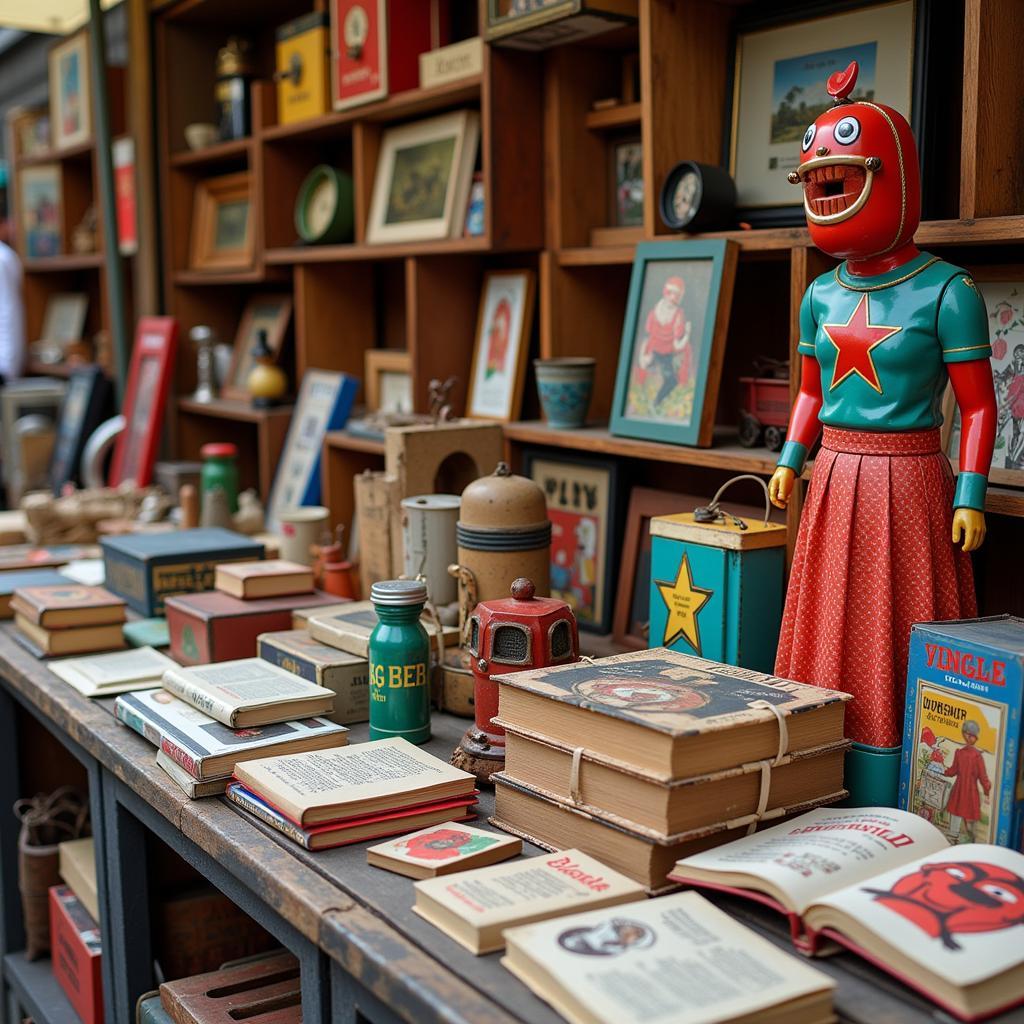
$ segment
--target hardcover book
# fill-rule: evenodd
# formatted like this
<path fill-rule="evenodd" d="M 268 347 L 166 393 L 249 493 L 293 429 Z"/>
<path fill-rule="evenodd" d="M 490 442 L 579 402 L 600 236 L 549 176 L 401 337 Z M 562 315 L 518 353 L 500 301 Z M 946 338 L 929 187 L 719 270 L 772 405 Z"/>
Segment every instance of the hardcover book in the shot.
<path fill-rule="evenodd" d="M 43 568 L 0 572 L 0 620 L 13 618 L 14 613 L 11 607 L 11 602 L 14 592 L 19 588 L 54 585 L 61 585 L 67 582 L 66 578 L 54 568 Z"/>
<path fill-rule="evenodd" d="M 23 571 L 32 569 L 53 568 L 65 565 L 74 560 L 92 558 L 99 554 L 99 549 L 93 545 L 57 545 L 44 547 L 28 544 L 3 546 L 0 550 L 0 573 L 12 571 Z"/>
<path fill-rule="evenodd" d="M 52 662 L 48 665 L 50 671 L 88 697 L 108 696 L 133 690 L 150 689 L 160 685 L 163 674 L 167 669 L 178 667 L 171 659 L 150 647 L 142 647 L 112 653 L 70 658 Z"/>
<path fill-rule="evenodd" d="M 66 885 L 52 886 L 49 891 L 49 916 L 52 949 L 58 953 L 52 960 L 53 974 L 83 1024 L 103 1024 L 103 1000 L 101 970 L 102 960 L 102 947 L 99 927 L 76 895 Z"/>
<path fill-rule="evenodd" d="M 235 776 L 247 789 L 275 807 L 296 824 L 305 827 L 346 818 L 472 794 L 475 790 L 475 776 L 454 767 L 407 741 L 397 737 L 361 743 L 353 746 L 292 756 L 272 757 L 246 761 L 235 768 Z"/>
<path fill-rule="evenodd" d="M 100 918 L 96 870 L 94 841 L 92 837 L 87 837 L 58 843 L 59 874 L 61 878 L 81 902 L 94 921 L 98 922 Z"/>
<path fill-rule="evenodd" d="M 221 723 L 236 729 L 328 714 L 333 710 L 334 696 L 332 691 L 308 682 L 259 658 L 249 658 L 189 668 L 171 667 L 163 674 L 163 688 Z"/>
<path fill-rule="evenodd" d="M 638 884 L 578 850 L 567 849 L 560 852 L 416 882 L 414 911 L 476 955 L 504 949 L 503 931 L 508 928 L 576 912 L 584 908 L 606 907 L 636 900 L 645 894 Z"/>
<path fill-rule="evenodd" d="M 231 563 L 217 566 L 215 577 L 215 588 L 234 597 L 246 599 L 306 594 L 314 591 L 314 575 L 310 567 L 293 562 L 278 559 Z"/>
<path fill-rule="evenodd" d="M 416 879 L 428 878 L 491 865 L 519 855 L 522 851 L 522 842 L 519 838 L 488 831 L 451 821 L 447 821 L 440 825 L 432 827 L 367 848 L 367 861 L 371 865 Z"/>
<path fill-rule="evenodd" d="M 542 722 L 545 737 L 576 748 L 584 737 L 587 751 L 644 769 L 663 781 L 703 775 L 742 764 L 843 741 L 844 704 L 852 698 L 846 693 L 777 678 L 747 669 L 713 662 L 662 647 L 570 665 L 499 675 L 499 715 L 512 728 L 531 730 Z M 782 731 L 779 718 L 786 720 Z"/>
<path fill-rule="evenodd" d="M 962 841 L 988 843 L 1024 850 L 1024 759 L 1021 754 L 1024 701 L 1024 619 L 1007 615 L 955 622 L 917 623 L 911 630 L 899 805 L 930 820 L 954 844 Z"/>
<path fill-rule="evenodd" d="M 206 781 L 230 774 L 240 760 L 262 755 L 295 753 L 340 746 L 348 743 L 347 729 L 322 718 L 314 718 L 238 730 L 231 729 L 160 688 L 119 695 L 115 702 L 115 716 L 123 723 L 163 751 L 199 781 Z"/>
<path fill-rule="evenodd" d="M 1024 1003 L 1024 948 L 1018 939 L 1024 912 L 1024 855 L 1001 847 L 972 843 L 950 848 L 943 833 L 919 816 L 896 809 L 878 807 L 814 811 L 714 850 L 681 860 L 670 877 L 682 883 L 727 891 L 761 902 L 789 916 L 794 944 L 804 952 L 823 955 L 831 951 L 829 940 L 851 949 L 960 1018 L 971 1021 Z"/>
<path fill-rule="evenodd" d="M 259 657 L 310 682 L 331 690 L 335 695 L 334 711 L 325 717 L 342 724 L 351 724 L 368 721 L 369 715 L 369 672 L 367 660 L 347 653 L 313 639 L 304 628 L 261 634 L 257 639 Z"/>
<path fill-rule="evenodd" d="M 243 535 L 220 528 L 203 528 L 166 533 L 134 534 L 102 538 L 101 543 L 105 566 L 107 588 L 125 599 L 133 610 L 145 618 L 164 612 L 164 598 L 173 595 L 206 591 L 213 587 L 217 565 L 233 561 L 249 561 L 264 557 L 264 546 Z"/>
<path fill-rule="evenodd" d="M 41 657 L 80 654 L 121 649 L 126 647 L 121 624 L 94 626 L 49 630 L 37 625 L 16 612 L 15 623 L 19 632 L 35 649 L 34 653 Z"/>
<path fill-rule="evenodd" d="M 101 587 L 78 585 L 65 580 L 58 584 L 22 587 L 16 590 L 11 601 L 11 610 L 27 620 L 46 629 L 59 629 L 124 623 L 125 619 L 125 602 Z"/>
<path fill-rule="evenodd" d="M 323 643 L 361 658 L 367 658 L 369 638 L 378 621 L 372 601 L 351 602 L 338 611 L 310 615 L 307 624 L 308 631 L 313 638 Z M 451 646 L 459 642 L 459 629 L 454 626 L 441 626 L 444 646 Z M 435 646 L 438 627 L 432 619 L 424 615 L 420 620 L 431 640 L 431 648 Z"/>
<path fill-rule="evenodd" d="M 257 638 L 261 633 L 289 629 L 293 609 L 317 604 L 328 605 L 335 601 L 334 596 L 319 592 L 281 597 L 244 600 L 217 591 L 169 597 L 165 603 L 172 656 L 184 665 L 197 665 L 254 657 L 257 652 Z"/>
<path fill-rule="evenodd" d="M 309 620 L 313 615 L 320 616 L 331 615 L 344 610 L 354 602 L 345 598 L 334 605 L 311 607 L 304 607 L 293 610 L 291 626 L 292 630 L 307 630 Z"/>
<path fill-rule="evenodd" d="M 788 1024 L 823 1024 L 836 1019 L 832 1011 L 833 979 L 780 950 L 694 892 L 607 908 L 507 930 L 503 965 L 572 1024 L 647 1024 L 657 1020 L 704 1024 L 729 1022 L 784 1021 Z"/>
<path fill-rule="evenodd" d="M 190 799 L 197 799 L 209 796 L 224 794 L 228 784 L 231 780 L 231 774 L 213 778 L 201 782 L 195 779 L 162 749 L 158 749 L 156 757 L 156 763 L 185 794 Z"/>

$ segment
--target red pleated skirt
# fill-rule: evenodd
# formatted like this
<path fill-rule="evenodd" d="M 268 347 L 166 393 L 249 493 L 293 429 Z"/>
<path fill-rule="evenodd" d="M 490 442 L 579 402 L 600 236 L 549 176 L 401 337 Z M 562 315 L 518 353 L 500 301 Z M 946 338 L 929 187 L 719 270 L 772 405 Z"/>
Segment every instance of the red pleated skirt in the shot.
<path fill-rule="evenodd" d="M 859 743 L 877 747 L 896 747 L 901 741 L 910 628 L 914 622 L 954 619 L 977 615 L 970 557 L 951 543 L 953 478 L 948 458 L 941 452 L 939 430 L 892 433 L 864 432 L 826 427 L 802 514 L 785 607 L 775 670 L 777 676 L 845 691 L 855 696 L 846 713 L 846 735 Z"/>

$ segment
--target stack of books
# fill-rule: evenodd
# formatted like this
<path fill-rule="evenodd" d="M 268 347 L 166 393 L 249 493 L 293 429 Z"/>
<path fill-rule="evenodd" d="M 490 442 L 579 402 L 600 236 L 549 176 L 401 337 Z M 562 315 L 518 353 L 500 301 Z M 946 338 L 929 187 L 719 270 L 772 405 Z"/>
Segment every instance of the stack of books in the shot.
<path fill-rule="evenodd" d="M 10 602 L 17 628 L 16 639 L 32 653 L 39 658 L 65 654 L 83 654 L 124 648 L 123 624 L 126 618 L 125 601 L 103 588 L 65 582 L 61 584 L 22 587 L 15 590 Z"/>
<path fill-rule="evenodd" d="M 473 818 L 477 794 L 474 776 L 451 766 L 403 739 L 389 738 L 336 749 L 252 760 L 241 760 L 234 768 L 235 781 L 226 788 L 229 800 L 307 849 L 316 850 L 406 833 L 448 822 L 462 822 Z"/>
<path fill-rule="evenodd" d="M 495 825 L 549 849 L 579 848 L 643 884 L 652 893 L 671 886 L 668 876 L 677 859 L 740 837 L 759 823 L 841 800 L 846 794 L 843 784 L 845 694 L 705 660 L 662 648 L 576 664 L 499 676 L 499 723 L 507 730 L 506 768 L 496 775 Z"/>

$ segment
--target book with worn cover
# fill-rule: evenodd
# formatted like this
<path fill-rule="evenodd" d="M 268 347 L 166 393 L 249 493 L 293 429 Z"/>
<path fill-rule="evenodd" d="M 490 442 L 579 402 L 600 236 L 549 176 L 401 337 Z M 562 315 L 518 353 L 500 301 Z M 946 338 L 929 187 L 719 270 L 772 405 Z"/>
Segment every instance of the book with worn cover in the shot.
<path fill-rule="evenodd" d="M 311 636 L 318 641 L 361 658 L 367 658 L 369 637 L 377 623 L 377 616 L 371 601 L 351 602 L 340 611 L 311 615 L 308 620 L 307 627 Z M 441 630 L 445 647 L 457 644 L 459 639 L 458 627 L 442 625 Z M 425 614 L 420 621 L 430 638 L 432 651 L 436 643 L 437 624 Z"/>
<path fill-rule="evenodd" d="M 59 584 L 23 587 L 16 590 L 10 603 L 12 612 L 45 629 L 59 629 L 124 623 L 126 618 L 124 601 L 101 587 L 85 586 L 65 581 Z"/>
<path fill-rule="evenodd" d="M 80 654 L 123 649 L 125 645 L 121 624 L 67 628 L 52 630 L 37 625 L 16 612 L 15 623 L 20 634 L 32 645 L 27 648 L 40 657 Z"/>
<path fill-rule="evenodd" d="M 477 955 L 504 948 L 503 931 L 508 928 L 576 912 L 585 908 L 604 907 L 636 900 L 645 894 L 637 883 L 576 849 L 566 849 L 559 852 L 416 882 L 413 911 Z"/>
<path fill-rule="evenodd" d="M 784 1021 L 788 1024 L 826 1024 L 836 1019 L 831 1005 L 835 982 L 826 975 L 778 948 L 711 904 L 698 893 L 689 892 L 587 912 L 511 929 L 505 932 L 506 951 L 502 964 L 572 1024 L 649 1024 L 654 1021 L 718 1024 L 733 1022 Z"/>
<path fill-rule="evenodd" d="M 295 608 L 292 613 L 291 630 L 308 630 L 308 622 L 313 615 L 320 616 L 330 615 L 342 611 L 353 603 L 350 599 L 340 599 L 337 603 L 325 606 Z"/>
<path fill-rule="evenodd" d="M 452 766 L 402 738 L 393 737 L 336 749 L 294 755 L 248 759 L 235 767 L 235 776 L 247 789 L 275 807 L 298 825 L 306 827 L 357 815 L 368 814 L 471 794 L 475 789 L 475 776 Z"/>
<path fill-rule="evenodd" d="M 227 798 L 238 806 L 307 849 L 316 850 L 329 848 L 401 834 L 445 821 L 469 821 L 475 816 L 476 794 L 391 810 L 386 810 L 304 828 L 283 814 L 280 810 L 239 783 L 235 782 L 228 785 Z"/>
<path fill-rule="evenodd" d="M 49 670 L 88 697 L 108 696 L 133 690 L 150 689 L 161 684 L 162 675 L 167 669 L 178 667 L 171 659 L 150 647 L 142 647 L 118 652 L 64 659 L 48 664 Z"/>
<path fill-rule="evenodd" d="M 333 691 L 308 682 L 259 658 L 244 659 L 188 668 L 173 666 L 163 673 L 163 688 L 218 721 L 235 729 L 328 714 L 333 710 L 334 698 Z"/>
<path fill-rule="evenodd" d="M 197 799 L 209 796 L 223 794 L 232 778 L 230 774 L 201 781 L 194 778 L 162 749 L 158 749 L 155 762 L 190 799 Z"/>
<path fill-rule="evenodd" d="M 298 563 L 277 559 L 255 561 L 228 563 L 217 567 L 215 577 L 215 589 L 242 599 L 297 595 L 314 591 L 314 576 L 311 568 Z"/>
<path fill-rule="evenodd" d="M 41 568 L 16 571 L 0 572 L 0 620 L 13 618 L 14 613 L 10 606 L 14 591 L 20 588 L 36 586 L 59 585 L 66 583 L 66 578 L 54 568 Z"/>
<path fill-rule="evenodd" d="M 74 560 L 97 557 L 100 549 L 94 545 L 57 545 L 45 547 L 29 544 L 7 545 L 0 547 L 0 573 L 63 566 Z"/>
<path fill-rule="evenodd" d="M 368 721 L 369 715 L 368 660 L 344 652 L 313 639 L 305 629 L 292 629 L 261 634 L 257 639 L 259 657 L 310 682 L 331 690 L 335 695 L 334 711 L 326 717 L 343 725 Z"/>
<path fill-rule="evenodd" d="M 1024 1003 L 1024 945 L 1020 941 L 1024 918 L 1024 854 L 983 843 L 950 847 L 941 831 L 921 817 L 898 809 L 876 807 L 814 811 L 722 847 L 680 860 L 670 877 L 681 883 L 726 891 L 752 899 L 788 915 L 795 947 L 808 954 L 828 954 L 831 940 L 861 955 L 960 1018 L 971 1021 Z"/>
<path fill-rule="evenodd" d="M 88 912 L 97 923 L 100 919 L 94 841 L 91 836 L 58 843 L 59 874 L 61 878 L 77 897 Z"/>
<path fill-rule="evenodd" d="M 239 760 L 266 755 L 295 753 L 341 746 L 349 741 L 346 728 L 319 717 L 236 730 L 226 726 L 160 688 L 119 695 L 114 704 L 117 719 L 161 749 L 200 782 L 230 774 Z"/>
<path fill-rule="evenodd" d="M 522 839 L 488 831 L 451 821 L 447 822 L 367 848 L 367 861 L 371 865 L 416 879 L 428 878 L 491 865 L 519 855 L 522 851 Z"/>
<path fill-rule="evenodd" d="M 747 763 L 842 741 L 845 703 L 853 698 L 845 693 L 778 678 L 747 669 L 713 662 L 662 647 L 569 665 L 498 675 L 500 719 L 514 728 L 543 731 L 546 738 L 576 747 L 584 737 L 587 750 L 645 770 L 664 781 L 697 776 Z"/>
<path fill-rule="evenodd" d="M 103 998 L 101 972 L 102 958 L 102 946 L 99 926 L 75 894 L 67 885 L 56 885 L 49 889 L 49 916 L 52 948 L 60 953 L 52 959 L 53 974 L 82 1024 L 103 1024 Z"/>

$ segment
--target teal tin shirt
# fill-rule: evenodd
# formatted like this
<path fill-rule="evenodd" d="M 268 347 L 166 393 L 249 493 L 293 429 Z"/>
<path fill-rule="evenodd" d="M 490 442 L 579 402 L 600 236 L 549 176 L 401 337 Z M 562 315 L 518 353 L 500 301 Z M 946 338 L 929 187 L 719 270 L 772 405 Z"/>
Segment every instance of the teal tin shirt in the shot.
<path fill-rule="evenodd" d="M 826 426 L 859 430 L 914 431 L 938 427 L 942 422 L 942 401 L 948 378 L 945 364 L 991 357 L 985 304 L 968 272 L 922 251 L 914 260 L 888 273 L 871 277 L 852 276 L 844 264 L 812 281 L 801 304 L 799 354 L 815 357 L 820 367 L 823 398 L 819 419 Z"/>

